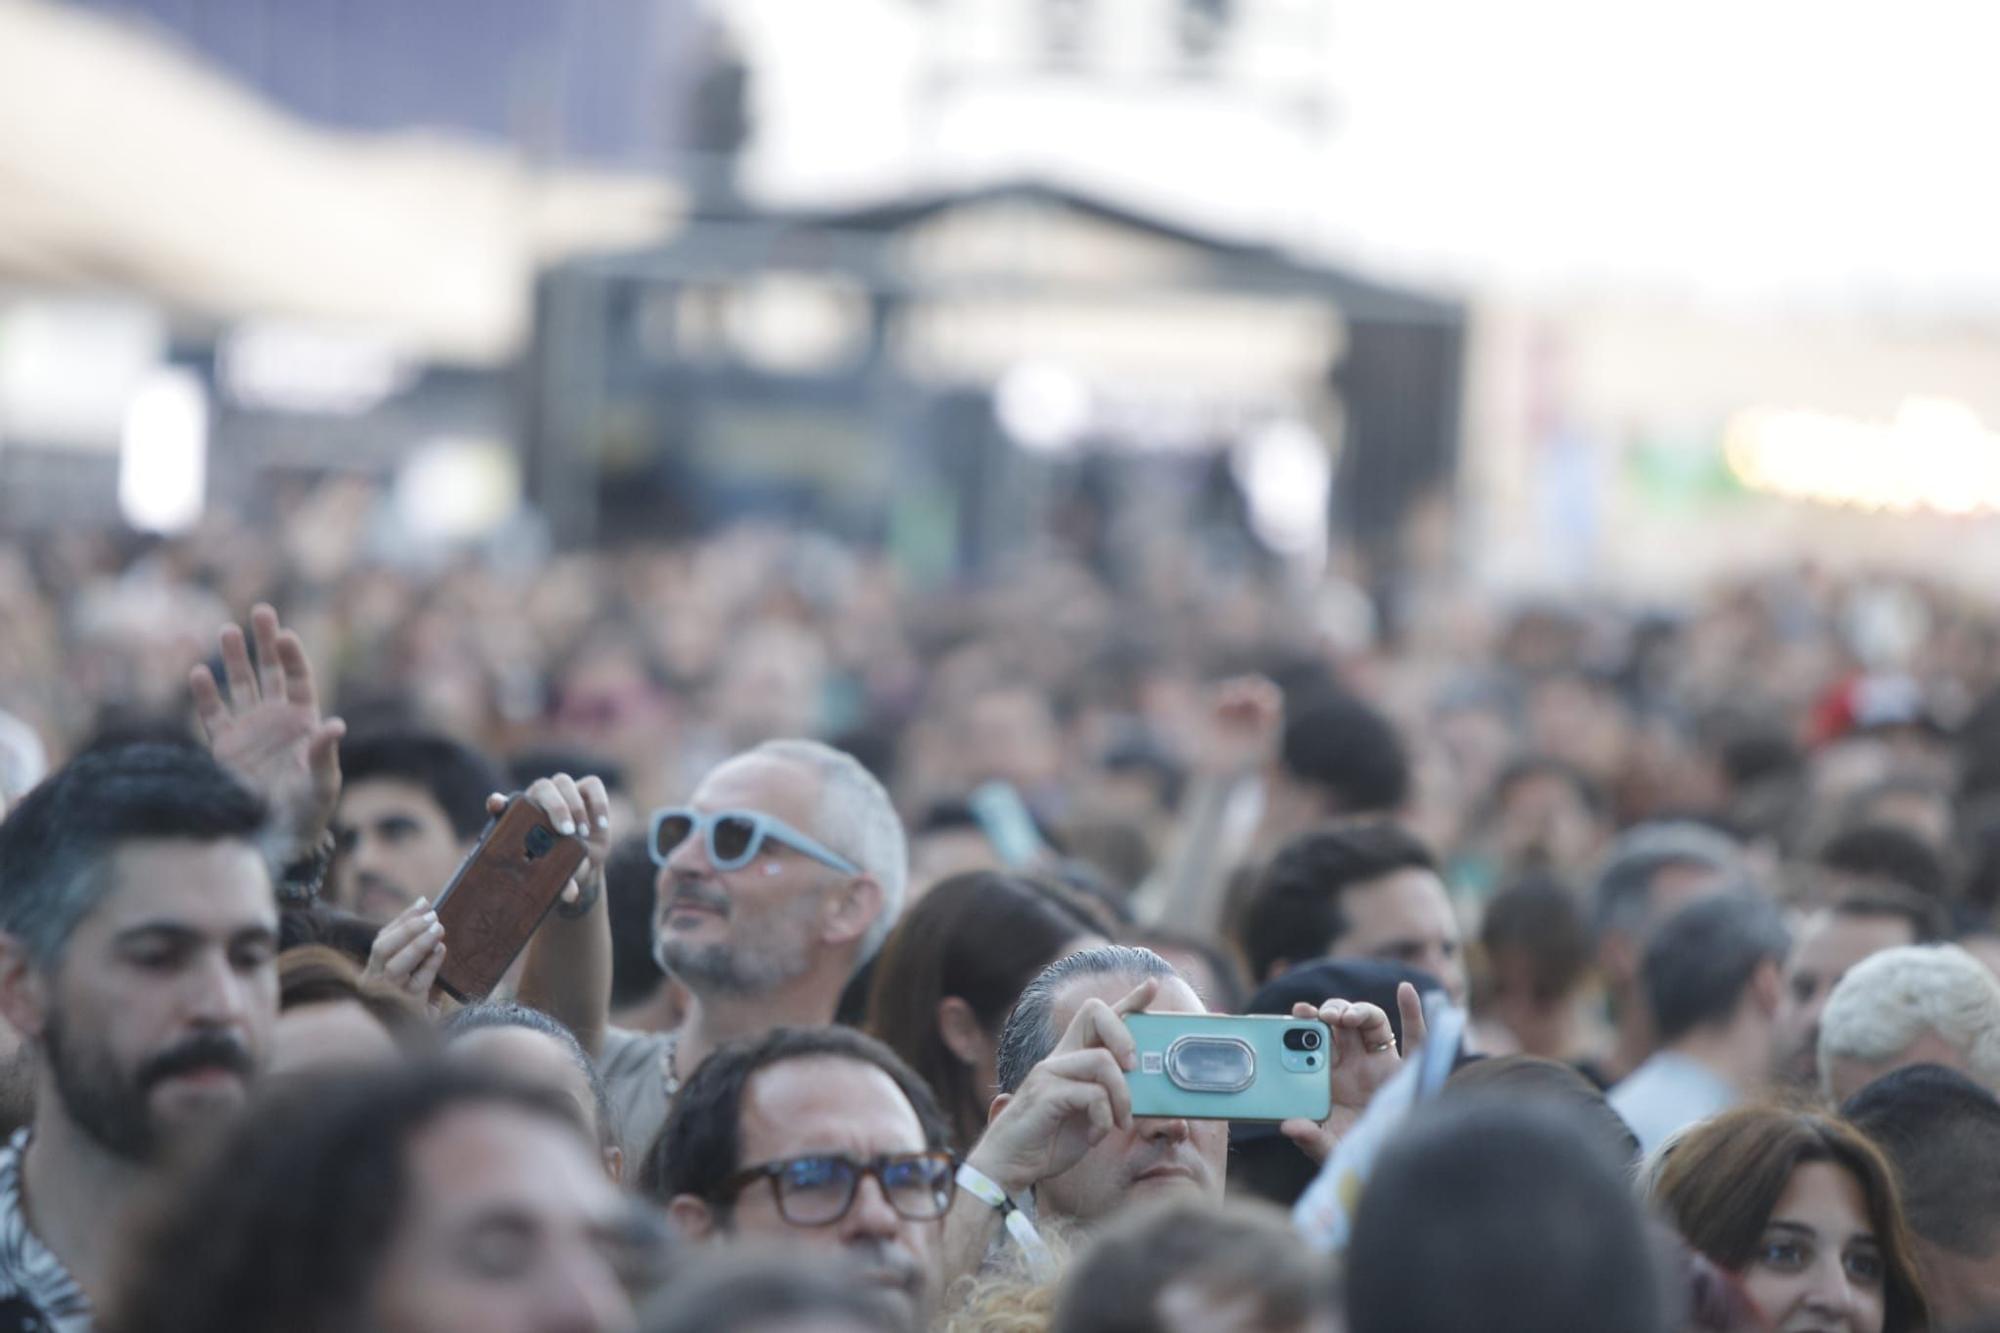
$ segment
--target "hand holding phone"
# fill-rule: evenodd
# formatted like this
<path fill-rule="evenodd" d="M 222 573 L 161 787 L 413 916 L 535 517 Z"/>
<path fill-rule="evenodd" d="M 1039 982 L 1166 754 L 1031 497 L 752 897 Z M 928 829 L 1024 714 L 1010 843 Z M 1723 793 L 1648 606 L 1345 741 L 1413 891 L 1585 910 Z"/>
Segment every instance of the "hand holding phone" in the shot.
<path fill-rule="evenodd" d="M 585 844 L 574 833 L 564 834 L 541 806 L 524 795 L 509 800 L 438 900 L 435 911 L 447 949 L 436 984 L 460 1002 L 474 1002 L 490 994 L 567 887 L 586 857 Z"/>

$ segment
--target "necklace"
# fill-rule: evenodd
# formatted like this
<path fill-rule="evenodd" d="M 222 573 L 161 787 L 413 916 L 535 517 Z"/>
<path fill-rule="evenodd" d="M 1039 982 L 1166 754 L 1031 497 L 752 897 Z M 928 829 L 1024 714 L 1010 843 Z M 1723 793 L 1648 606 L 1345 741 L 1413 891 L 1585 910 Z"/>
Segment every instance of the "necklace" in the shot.
<path fill-rule="evenodd" d="M 682 1082 L 677 1065 L 677 1054 L 679 1043 L 679 1033 L 668 1033 L 661 1059 L 661 1075 L 663 1088 L 666 1096 L 669 1100 L 673 1099 L 681 1089 Z"/>

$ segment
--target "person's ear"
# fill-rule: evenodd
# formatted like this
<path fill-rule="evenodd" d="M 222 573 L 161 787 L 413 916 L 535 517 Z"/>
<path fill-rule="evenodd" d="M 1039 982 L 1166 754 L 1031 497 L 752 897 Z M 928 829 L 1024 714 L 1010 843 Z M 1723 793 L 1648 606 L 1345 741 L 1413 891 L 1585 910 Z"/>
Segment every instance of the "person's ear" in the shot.
<path fill-rule="evenodd" d="M 614 1144 L 603 1148 L 601 1154 L 607 1176 L 614 1185 L 621 1185 L 623 1181 L 624 1155 L 622 1147 Z"/>
<path fill-rule="evenodd" d="M 830 895 L 823 915 L 822 936 L 826 943 L 836 945 L 851 943 L 863 937 L 874 924 L 882 911 L 883 897 L 880 887 L 872 876 L 863 876 L 852 880 L 843 888 Z"/>
<path fill-rule="evenodd" d="M 47 978 L 33 962 L 24 943 L 16 935 L 0 932 L 0 1017 L 27 1041 L 38 1041 L 45 1031 L 51 1004 Z"/>
<path fill-rule="evenodd" d="M 990 1050 L 991 1041 L 982 1028 L 969 1004 L 959 996 L 945 996 L 938 1001 L 936 1019 L 941 1038 L 954 1057 L 967 1066 L 976 1067 L 980 1062 L 980 1058 Z"/>
<path fill-rule="evenodd" d="M 679 1194 L 670 1199 L 666 1209 L 668 1219 L 678 1234 L 693 1242 L 704 1242 L 712 1238 L 720 1229 L 716 1215 L 708 1203 L 695 1195 Z"/>

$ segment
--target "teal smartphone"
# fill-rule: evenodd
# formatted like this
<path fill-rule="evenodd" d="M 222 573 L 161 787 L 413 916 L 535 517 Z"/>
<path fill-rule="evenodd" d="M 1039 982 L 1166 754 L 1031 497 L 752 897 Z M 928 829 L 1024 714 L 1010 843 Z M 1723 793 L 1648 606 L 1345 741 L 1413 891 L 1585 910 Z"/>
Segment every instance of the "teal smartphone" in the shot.
<path fill-rule="evenodd" d="M 1137 1046 L 1138 1067 L 1127 1074 L 1134 1116 L 1275 1122 L 1295 1118 L 1323 1121 L 1331 1110 L 1329 1068 L 1331 1044 L 1328 1028 L 1316 1019 L 1171 1013 L 1138 1013 L 1123 1019 Z"/>

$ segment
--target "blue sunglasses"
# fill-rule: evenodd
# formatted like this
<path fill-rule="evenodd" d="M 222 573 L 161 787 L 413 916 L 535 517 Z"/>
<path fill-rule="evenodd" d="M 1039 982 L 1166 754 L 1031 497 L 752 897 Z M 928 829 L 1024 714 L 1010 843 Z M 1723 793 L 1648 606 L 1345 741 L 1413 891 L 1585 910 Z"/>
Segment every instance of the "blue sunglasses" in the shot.
<path fill-rule="evenodd" d="M 767 840 L 775 841 L 849 876 L 863 873 L 854 863 L 776 818 L 761 812 L 734 810 L 705 814 L 683 806 L 655 811 L 650 822 L 649 852 L 655 864 L 664 867 L 676 848 L 697 832 L 704 834 L 709 860 L 718 871 L 734 871 L 752 863 Z"/>

